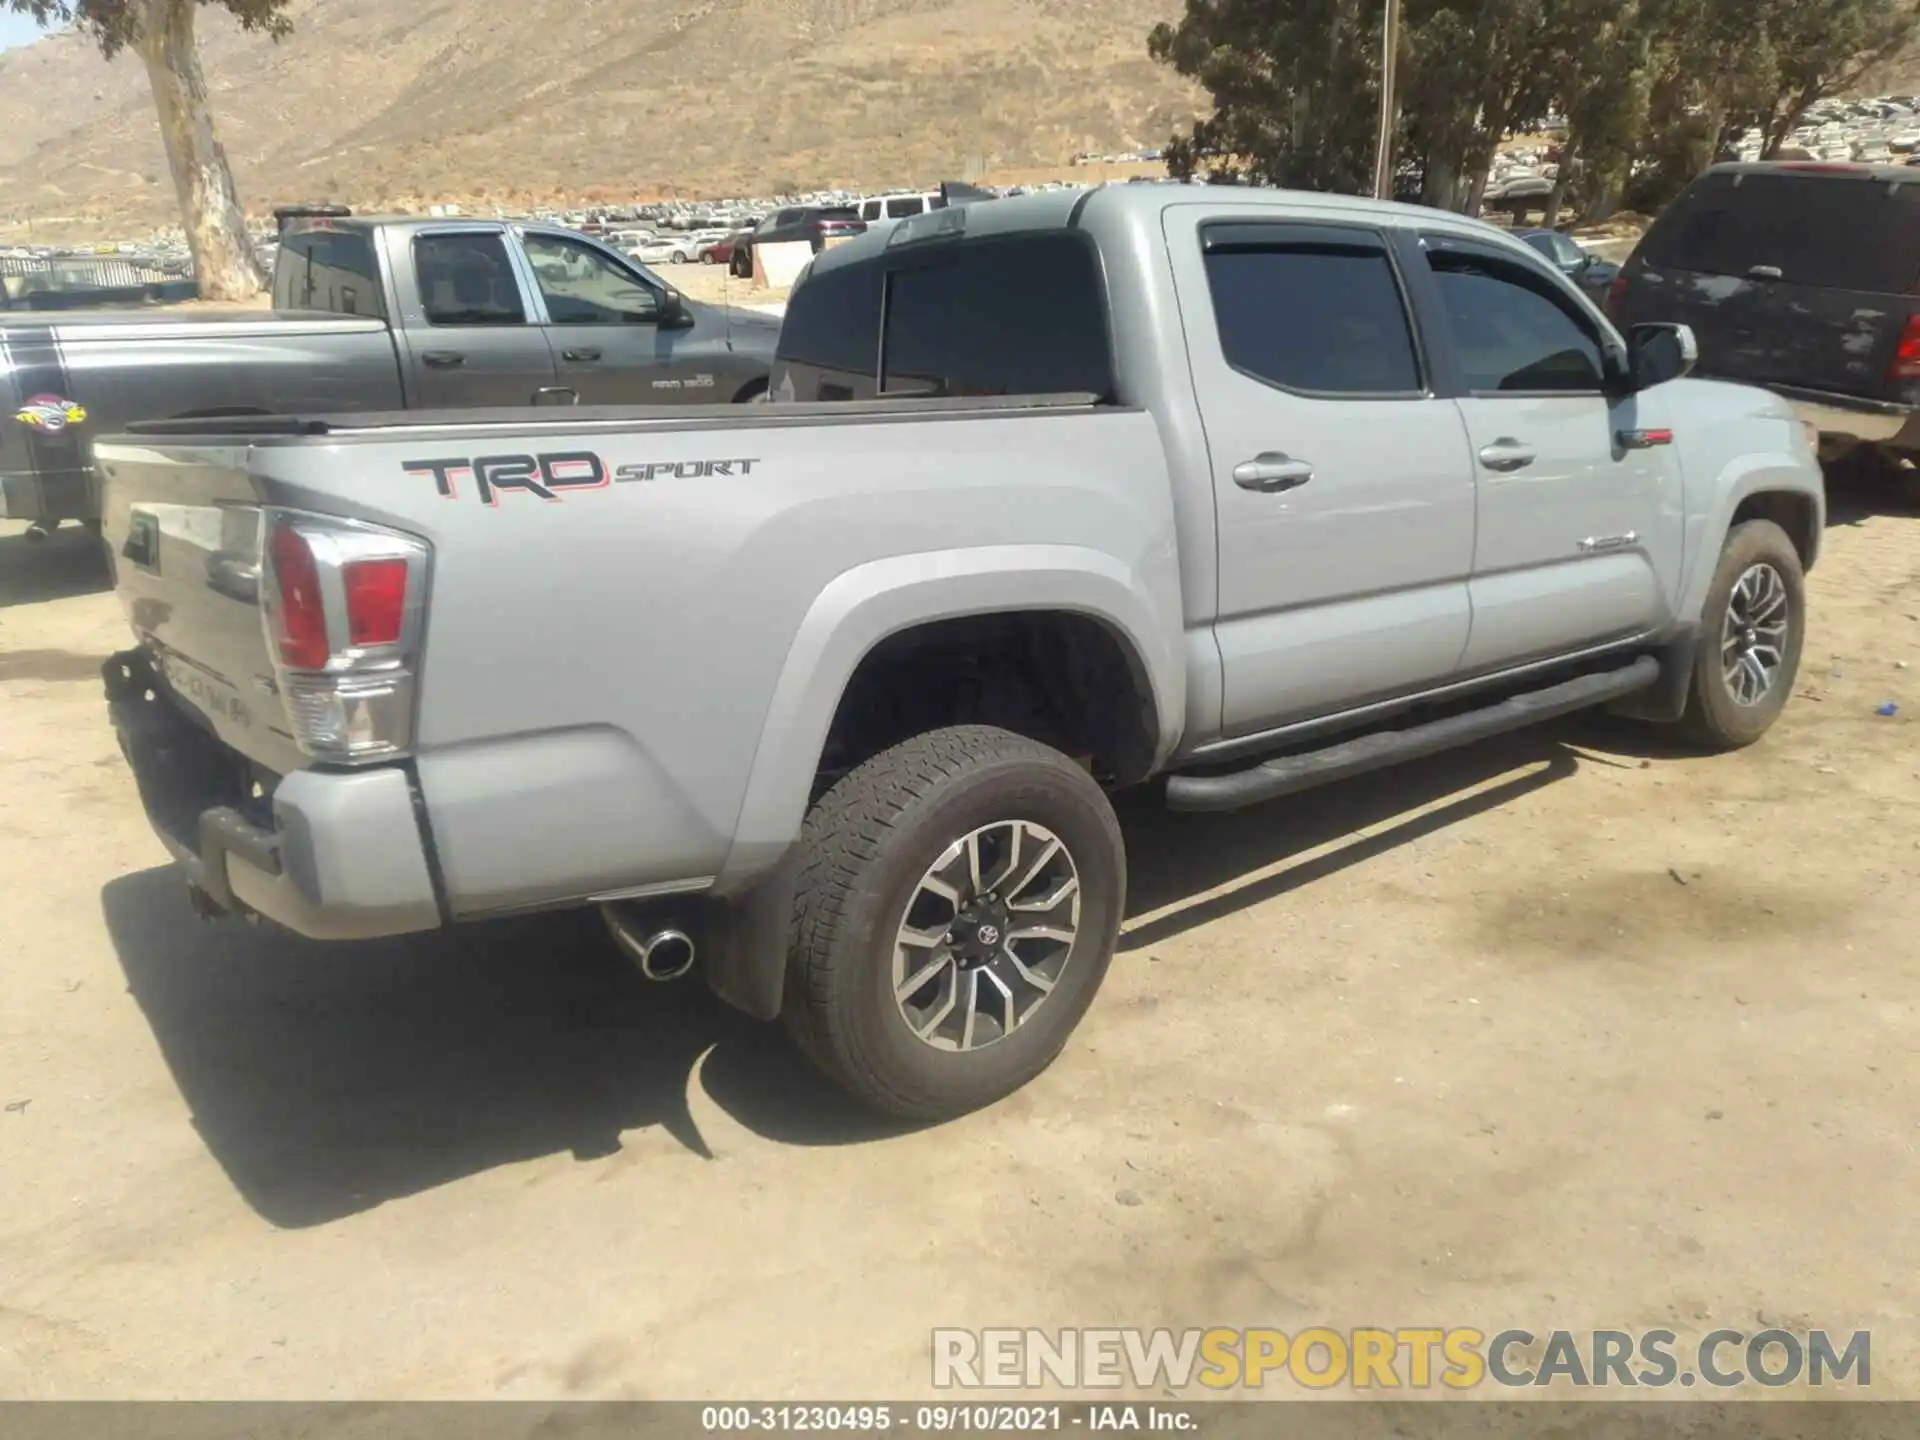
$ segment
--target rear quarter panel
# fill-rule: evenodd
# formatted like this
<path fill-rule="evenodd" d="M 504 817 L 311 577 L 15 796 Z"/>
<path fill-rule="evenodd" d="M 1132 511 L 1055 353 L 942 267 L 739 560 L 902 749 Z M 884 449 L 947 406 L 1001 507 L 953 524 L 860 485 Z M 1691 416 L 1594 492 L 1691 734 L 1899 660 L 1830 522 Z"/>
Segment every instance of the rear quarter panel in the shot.
<path fill-rule="evenodd" d="M 1133 410 L 783 422 L 769 407 L 744 420 L 623 424 L 606 432 L 416 431 L 399 437 L 256 449 L 252 468 L 272 501 L 395 525 L 423 536 L 435 547 L 418 735 L 418 772 L 455 911 L 473 915 L 680 882 L 746 883 L 796 834 L 825 734 L 846 679 L 873 643 L 921 620 L 1053 604 L 1087 610 L 1124 632 L 1151 677 L 1169 744 L 1184 710 L 1179 583 L 1168 481 L 1153 420 Z M 544 499 L 519 489 L 480 496 L 472 468 L 485 457 L 582 451 L 598 456 L 609 483 Z M 459 462 L 444 495 L 423 462 Z"/>

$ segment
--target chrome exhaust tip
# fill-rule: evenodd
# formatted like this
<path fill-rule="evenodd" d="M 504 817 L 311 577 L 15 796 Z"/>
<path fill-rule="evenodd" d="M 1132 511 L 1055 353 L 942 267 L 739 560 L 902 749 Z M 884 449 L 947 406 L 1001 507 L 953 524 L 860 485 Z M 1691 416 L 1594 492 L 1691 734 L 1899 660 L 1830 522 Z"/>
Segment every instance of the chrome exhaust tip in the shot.
<path fill-rule="evenodd" d="M 52 527 L 44 522 L 37 521 L 30 524 L 24 533 L 27 540 L 36 543 L 45 541 L 50 537 Z"/>
<path fill-rule="evenodd" d="M 601 906 L 603 919 L 615 942 L 648 981 L 663 983 L 681 978 L 692 969 L 697 959 L 697 948 L 693 939 L 684 932 L 676 929 L 662 929 L 643 936 L 633 931 L 614 903 Z"/>

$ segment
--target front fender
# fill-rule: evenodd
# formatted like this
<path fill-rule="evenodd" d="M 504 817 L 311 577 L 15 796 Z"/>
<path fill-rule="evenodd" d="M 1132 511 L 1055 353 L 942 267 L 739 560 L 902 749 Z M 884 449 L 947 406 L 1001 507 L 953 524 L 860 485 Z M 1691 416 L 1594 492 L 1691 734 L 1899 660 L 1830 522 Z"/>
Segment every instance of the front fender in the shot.
<path fill-rule="evenodd" d="M 1688 622 L 1699 621 L 1723 544 L 1738 508 L 1750 498 L 1761 493 L 1786 493 L 1810 499 L 1816 511 L 1806 565 L 1809 570 L 1817 556 L 1826 518 L 1824 482 L 1816 463 L 1782 452 L 1758 452 L 1739 456 L 1727 464 L 1705 493 L 1706 504 L 1690 515 L 1688 561 L 1679 615 Z"/>
<path fill-rule="evenodd" d="M 1186 678 L 1179 654 L 1181 626 L 1178 591 L 1157 595 L 1143 574 L 1104 552 L 1068 545 L 1004 545 L 899 556 L 870 562 L 844 572 L 825 587 L 808 610 L 785 659 L 753 760 L 730 851 L 714 889 L 724 896 L 774 867 L 801 829 L 821 754 L 844 689 L 865 656 L 884 639 L 920 624 L 989 613 L 1056 609 L 1086 615 L 1107 625 L 1134 657 L 1151 691 L 1157 722 L 1156 765 L 1177 745 L 1184 725 Z"/>

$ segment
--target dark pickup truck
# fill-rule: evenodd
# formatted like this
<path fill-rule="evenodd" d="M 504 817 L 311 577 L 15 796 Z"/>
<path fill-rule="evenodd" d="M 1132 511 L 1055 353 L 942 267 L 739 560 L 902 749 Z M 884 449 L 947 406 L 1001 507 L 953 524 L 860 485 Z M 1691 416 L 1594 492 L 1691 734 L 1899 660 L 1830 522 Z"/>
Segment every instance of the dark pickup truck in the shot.
<path fill-rule="evenodd" d="M 765 314 L 694 304 L 644 268 L 587 236 L 564 230 L 504 223 L 321 215 L 287 220 L 276 262 L 272 311 L 105 311 L 0 319 L 0 516 L 35 521 L 34 535 L 67 518 L 96 524 L 101 511 L 90 438 L 139 420 L 262 413 L 745 401 L 764 395 L 780 322 Z"/>

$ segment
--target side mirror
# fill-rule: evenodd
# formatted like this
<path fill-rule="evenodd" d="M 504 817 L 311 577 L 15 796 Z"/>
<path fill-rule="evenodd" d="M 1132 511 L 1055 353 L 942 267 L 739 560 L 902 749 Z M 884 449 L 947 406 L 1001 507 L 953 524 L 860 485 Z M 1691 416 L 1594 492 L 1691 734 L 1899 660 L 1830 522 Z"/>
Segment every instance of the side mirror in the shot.
<path fill-rule="evenodd" d="M 1683 324 L 1644 324 L 1634 326 L 1628 338 L 1631 389 L 1642 391 L 1682 378 L 1691 372 L 1698 360 L 1697 341 L 1690 327 Z"/>
<path fill-rule="evenodd" d="M 663 328 L 687 328 L 694 323 L 692 315 L 687 308 L 684 296 L 677 289 L 667 288 L 662 295 L 659 323 Z"/>

